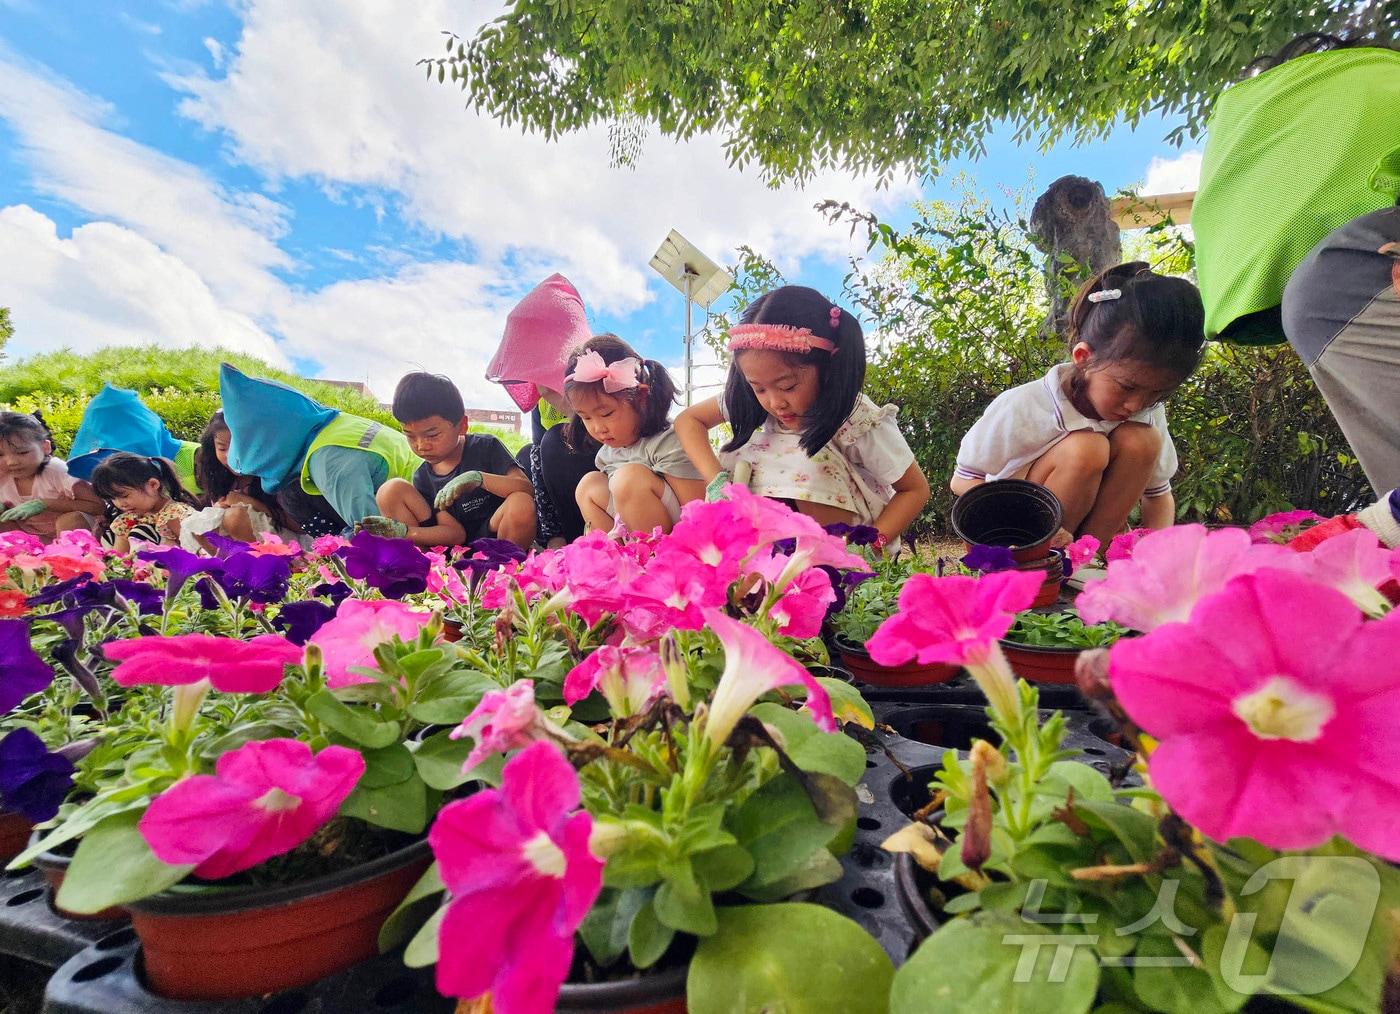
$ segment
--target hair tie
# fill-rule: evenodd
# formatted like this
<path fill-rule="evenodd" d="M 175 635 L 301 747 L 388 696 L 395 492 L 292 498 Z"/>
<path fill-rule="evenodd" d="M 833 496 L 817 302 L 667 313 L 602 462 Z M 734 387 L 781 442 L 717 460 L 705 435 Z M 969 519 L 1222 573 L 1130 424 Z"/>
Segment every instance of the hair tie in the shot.
<path fill-rule="evenodd" d="M 833 331 L 839 331 L 842 310 L 837 306 L 833 305 L 830 311 L 830 326 Z"/>
<path fill-rule="evenodd" d="M 1088 302 L 1093 303 L 1097 303 L 1119 299 L 1122 295 L 1121 289 L 1111 289 L 1101 290 L 1090 293 L 1087 297 Z"/>

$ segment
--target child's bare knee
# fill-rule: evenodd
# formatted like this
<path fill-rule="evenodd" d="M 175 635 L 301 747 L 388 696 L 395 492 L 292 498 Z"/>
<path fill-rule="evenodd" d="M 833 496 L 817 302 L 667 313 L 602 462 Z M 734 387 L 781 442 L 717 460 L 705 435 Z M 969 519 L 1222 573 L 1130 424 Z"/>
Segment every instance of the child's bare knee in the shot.
<path fill-rule="evenodd" d="M 608 477 L 603 472 L 590 472 L 579 481 L 575 491 L 575 498 L 580 507 L 591 505 L 603 506 L 607 503 L 609 487 Z"/>
<path fill-rule="evenodd" d="M 1080 474 L 1095 475 L 1102 473 L 1107 467 L 1110 456 L 1109 440 L 1102 434 L 1090 431 L 1079 431 L 1070 434 L 1055 448 L 1056 456 L 1056 465 L 1058 469 L 1068 469 Z"/>
<path fill-rule="evenodd" d="M 406 492 L 414 489 L 410 483 L 403 479 L 395 477 L 388 480 L 376 490 L 375 497 L 376 503 L 380 510 L 384 510 L 390 506 L 401 502 Z"/>
<path fill-rule="evenodd" d="M 644 496 L 656 496 L 657 475 L 644 465 L 634 463 L 623 466 L 617 470 L 611 478 L 609 485 L 614 498 L 618 502 L 628 501 Z"/>
<path fill-rule="evenodd" d="M 1108 438 L 1112 453 L 1116 456 L 1126 455 L 1139 459 L 1155 460 L 1162 447 L 1162 436 L 1156 429 L 1148 424 L 1136 422 L 1124 422 L 1114 429 Z"/>

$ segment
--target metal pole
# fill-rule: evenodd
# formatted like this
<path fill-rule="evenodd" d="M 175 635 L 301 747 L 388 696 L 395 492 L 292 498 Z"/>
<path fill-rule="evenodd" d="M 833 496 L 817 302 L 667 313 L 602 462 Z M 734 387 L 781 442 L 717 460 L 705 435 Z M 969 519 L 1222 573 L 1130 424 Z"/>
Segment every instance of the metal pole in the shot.
<path fill-rule="evenodd" d="M 684 401 L 688 408 L 692 403 L 693 378 L 692 333 L 692 314 L 691 297 L 692 283 L 696 273 L 686 264 L 683 269 L 685 284 L 685 327 L 684 350 L 684 376 L 685 388 Z"/>

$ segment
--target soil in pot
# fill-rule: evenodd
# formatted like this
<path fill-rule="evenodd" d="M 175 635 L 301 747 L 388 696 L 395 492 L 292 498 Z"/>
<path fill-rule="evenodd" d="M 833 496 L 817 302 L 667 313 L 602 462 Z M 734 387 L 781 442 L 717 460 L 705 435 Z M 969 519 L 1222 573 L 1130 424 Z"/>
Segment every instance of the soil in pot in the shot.
<path fill-rule="evenodd" d="M 686 985 L 690 959 L 695 947 L 694 938 L 680 934 L 669 950 L 656 965 L 644 971 L 614 968 L 600 969 L 588 956 L 585 948 L 578 947 L 568 981 L 562 986 L 555 1010 L 561 1014 L 686 1014 Z"/>
<path fill-rule="evenodd" d="M 427 841 L 420 840 L 358 865 L 279 886 L 253 884 L 179 887 L 129 905 L 133 926 L 141 939 L 143 974 L 153 992 L 178 1000 L 223 1000 L 267 994 L 306 985 L 376 955 L 379 928 L 432 861 Z"/>
<path fill-rule="evenodd" d="M 2 867 L 26 848 L 33 826 L 26 816 L 16 811 L 0 811 L 0 867 Z"/>
<path fill-rule="evenodd" d="M 913 661 L 899 666 L 883 666 L 873 660 L 863 646 L 849 641 L 837 634 L 834 642 L 842 661 L 860 682 L 882 687 L 910 687 L 929 686 L 948 682 L 956 677 L 960 670 L 958 666 L 944 663 L 921 664 Z"/>
<path fill-rule="evenodd" d="M 1062 507 L 1052 492 L 1040 484 L 1018 479 L 1005 479 L 982 483 L 957 498 L 951 511 L 950 520 L 954 533 L 968 545 L 989 545 L 1009 548 L 1018 562 L 1041 559 L 1048 555 L 1050 540 L 1061 527 L 1063 516 Z"/>
<path fill-rule="evenodd" d="M 936 746 L 965 751 L 970 749 L 974 740 L 983 739 L 994 743 L 999 741 L 986 716 L 986 707 L 971 705 L 938 705 L 913 705 L 899 710 L 887 716 L 884 722 L 905 738 Z M 896 797 L 896 805 L 901 805 Z"/>

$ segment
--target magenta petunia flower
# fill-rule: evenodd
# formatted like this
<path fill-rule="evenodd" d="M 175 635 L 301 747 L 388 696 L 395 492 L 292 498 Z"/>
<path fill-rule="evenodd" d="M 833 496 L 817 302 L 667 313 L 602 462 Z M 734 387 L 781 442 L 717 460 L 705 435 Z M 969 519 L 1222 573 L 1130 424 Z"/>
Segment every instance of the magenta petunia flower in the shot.
<path fill-rule="evenodd" d="M 750 569 L 772 584 L 786 579 L 788 583 L 768 614 L 775 621 L 779 634 L 796 638 L 809 638 L 818 636 L 829 605 L 837 599 L 830 575 L 827 571 L 814 567 L 800 569 L 794 575 L 789 570 L 792 557 L 776 555 L 753 563 Z"/>
<path fill-rule="evenodd" d="M 1110 563 L 1118 560 L 1131 558 L 1138 542 L 1153 531 L 1152 529 L 1138 528 L 1118 534 L 1111 539 L 1109 546 L 1104 555 L 1105 561 Z"/>
<path fill-rule="evenodd" d="M 1293 555 L 1293 565 L 1289 569 L 1304 575 L 1317 583 L 1331 587 L 1343 593 L 1368 615 L 1381 616 L 1390 610 L 1389 599 L 1378 589 L 1391 578 L 1392 551 L 1383 547 L 1374 533 L 1364 528 L 1358 528 L 1326 540 L 1307 553 Z"/>
<path fill-rule="evenodd" d="M 1041 574 L 1032 572 L 1003 571 L 976 578 L 958 575 L 939 578 L 928 574 L 915 574 L 906 582 L 899 595 L 899 611 L 884 621 L 866 644 L 872 658 L 881 665 L 901 665 L 915 658 L 920 663 L 942 662 L 964 665 L 978 658 L 1009 629 L 1017 613 L 1029 607 L 1042 582 Z"/>
<path fill-rule="evenodd" d="M 137 826 L 157 857 L 169 865 L 195 864 L 195 875 L 208 879 L 226 877 L 294 849 L 332 818 L 364 772 L 365 762 L 360 752 L 332 744 L 313 756 L 310 746 L 290 738 L 251 742 L 218 757 L 215 775 L 195 775 L 181 780 L 152 801 Z"/>
<path fill-rule="evenodd" d="M 638 640 L 655 640 L 671 629 L 699 630 L 703 625 L 703 608 L 721 606 L 727 601 L 729 581 L 724 578 L 721 568 L 704 565 L 689 553 L 673 546 L 668 542 L 623 590 L 620 617 L 629 635 Z"/>
<path fill-rule="evenodd" d="M 654 649 L 632 646 L 619 647 L 604 644 L 571 670 L 564 681 L 563 692 L 565 703 L 573 705 L 596 689 L 601 692 L 616 717 L 625 718 L 641 712 L 666 689 L 666 676 L 659 654 Z"/>
<path fill-rule="evenodd" d="M 1309 510 L 1295 510 L 1272 514 L 1263 518 L 1251 525 L 1247 532 L 1254 543 L 1285 543 L 1304 529 L 1325 520 L 1321 515 Z"/>
<path fill-rule="evenodd" d="M 1201 525 L 1183 525 L 1147 533 L 1137 544 L 1130 559 L 1111 561 L 1105 579 L 1089 584 L 1075 602 L 1080 615 L 1087 625 L 1110 620 L 1139 631 L 1149 631 L 1165 623 L 1184 622 L 1198 600 L 1221 589 L 1231 578 L 1266 567 L 1297 570 L 1300 556 L 1282 545 L 1252 544 L 1246 531 L 1232 528 L 1210 531 Z"/>
<path fill-rule="evenodd" d="M 1067 561 L 1075 568 L 1081 567 L 1091 562 L 1099 549 L 1100 543 L 1096 537 L 1091 535 L 1084 535 L 1064 547 L 1064 554 Z"/>
<path fill-rule="evenodd" d="M 570 608 L 590 624 L 596 623 L 604 614 L 618 612 L 622 607 L 623 598 L 622 589 L 640 570 L 603 531 L 590 533 L 559 550 L 563 583 L 570 593 Z"/>
<path fill-rule="evenodd" d="M 1400 860 L 1400 718 L 1400 613 L 1369 622 L 1343 594 L 1291 573 L 1269 570 L 1234 578 L 1220 591 L 1200 600 L 1188 623 L 1164 625 L 1142 638 L 1120 640 L 1110 651 L 1109 674 L 1113 690 L 1133 721 L 1160 741 L 1148 765 L 1154 788 L 1184 818 L 1216 841 L 1248 836 L 1271 848 L 1298 849 L 1319 845 L 1337 834 L 1391 861 Z"/>
<path fill-rule="evenodd" d="M 475 744 L 463 767 L 464 772 L 474 767 L 489 755 L 507 752 L 548 737 L 548 725 L 535 703 L 533 681 L 525 678 L 502 690 L 488 691 L 476 707 L 449 735 L 451 739 L 471 738 Z"/>
<path fill-rule="evenodd" d="M 324 624 L 311 636 L 310 641 L 321 649 L 327 686 L 333 689 L 360 683 L 373 682 L 371 678 L 350 671 L 354 667 L 377 668 L 373 649 L 397 636 L 404 641 L 415 639 L 432 615 L 392 600 L 365 600 L 346 598 L 337 607 L 335 618 Z"/>
<path fill-rule="evenodd" d="M 572 964 L 575 932 L 601 890 L 604 862 L 589 851 L 592 817 L 579 809 L 580 789 L 576 771 L 553 745 L 538 742 L 506 763 L 500 789 L 487 789 L 443 807 L 428 836 L 450 899 L 438 935 L 437 989 L 444 995 L 473 999 L 489 991 L 496 1014 L 546 1014 L 554 1010 L 559 990 Z"/>
<path fill-rule="evenodd" d="M 711 698 L 705 723 L 705 735 L 716 746 L 724 744 L 735 726 L 761 696 L 783 686 L 803 686 L 807 692 L 805 705 L 820 728 L 829 732 L 836 728 L 828 694 L 805 668 L 789 655 L 773 645 L 764 635 L 754 628 L 729 617 L 722 610 L 706 609 L 705 614 L 706 624 L 719 638 L 724 650 L 725 666 Z"/>
<path fill-rule="evenodd" d="M 302 661 L 302 648 L 277 635 L 261 635 L 246 641 L 197 633 L 165 637 L 151 636 L 109 642 L 102 647 L 106 657 L 119 663 L 110 675 L 121 686 L 144 684 L 179 686 L 206 680 L 217 690 L 230 693 L 269 693 L 281 683 L 286 666 Z"/>

